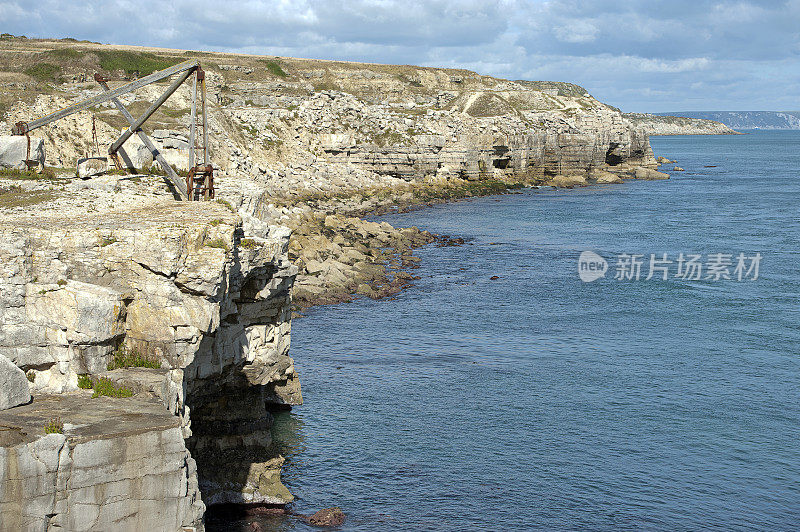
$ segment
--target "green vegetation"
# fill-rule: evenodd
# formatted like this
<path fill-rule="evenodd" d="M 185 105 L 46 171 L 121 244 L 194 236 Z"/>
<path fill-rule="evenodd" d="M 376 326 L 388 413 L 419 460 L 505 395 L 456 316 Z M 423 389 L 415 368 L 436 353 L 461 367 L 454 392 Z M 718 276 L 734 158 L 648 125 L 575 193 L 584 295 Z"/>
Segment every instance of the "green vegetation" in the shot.
<path fill-rule="evenodd" d="M 336 84 L 331 82 L 323 81 L 325 82 L 314 83 L 313 85 L 315 92 L 328 91 L 341 91 L 340 87 Z"/>
<path fill-rule="evenodd" d="M 40 173 L 38 173 L 34 170 L 24 170 L 9 168 L 0 168 L 0 178 L 9 179 L 35 180 L 42 179 L 56 179 L 54 167 L 47 167 Z"/>
<path fill-rule="evenodd" d="M 44 424 L 44 430 L 46 434 L 63 434 L 64 424 L 60 418 L 52 418 Z"/>
<path fill-rule="evenodd" d="M 258 60 L 266 65 L 266 69 L 272 74 L 277 77 L 285 78 L 289 76 L 283 69 L 281 65 L 277 62 L 272 60 Z"/>
<path fill-rule="evenodd" d="M 59 279 L 56 284 L 59 286 L 65 286 L 68 284 L 66 280 L 62 279 Z"/>
<path fill-rule="evenodd" d="M 111 362 L 108 363 L 107 368 L 109 371 L 121 368 L 135 367 L 157 369 L 161 367 L 160 361 L 151 356 L 134 351 L 130 351 L 122 346 L 113 353 Z"/>
<path fill-rule="evenodd" d="M 398 76 L 397 74 L 397 79 L 414 87 L 422 87 L 423 85 L 421 82 L 415 79 L 412 79 L 403 74 L 399 74 Z"/>
<path fill-rule="evenodd" d="M 74 49 L 76 48 L 57 48 L 59 49 L 54 49 L 43 52 L 43 55 L 54 58 L 62 60 L 79 59 L 87 53 L 85 51 Z"/>
<path fill-rule="evenodd" d="M 230 211 L 235 213 L 236 211 L 231 204 L 227 201 L 223 199 L 216 199 L 216 203 L 223 205 L 229 209 Z"/>
<path fill-rule="evenodd" d="M 247 238 L 245 238 L 240 241 L 240 247 L 248 249 L 254 249 L 258 247 L 259 246 L 257 242 L 255 240 Z"/>
<path fill-rule="evenodd" d="M 78 388 L 87 390 L 92 388 L 92 383 L 91 379 L 89 375 L 84 374 L 82 375 L 78 375 L 77 384 Z"/>
<path fill-rule="evenodd" d="M 191 112 L 189 108 L 181 109 L 172 109 L 165 106 L 163 106 L 158 110 L 166 116 L 170 118 L 177 119 L 187 115 Z"/>
<path fill-rule="evenodd" d="M 100 242 L 100 247 L 104 247 L 112 244 L 117 242 L 117 239 L 112 235 L 104 237 L 103 237 Z"/>
<path fill-rule="evenodd" d="M 372 143 L 380 147 L 393 146 L 402 146 L 410 144 L 410 140 L 399 133 L 387 130 L 372 136 Z"/>
<path fill-rule="evenodd" d="M 92 398 L 103 396 L 122 398 L 130 397 L 134 395 L 132 390 L 123 386 L 117 386 L 109 378 L 102 377 L 91 382 L 94 390 Z"/>
<path fill-rule="evenodd" d="M 49 82 L 60 81 L 60 76 L 62 73 L 62 69 L 60 66 L 43 62 L 24 69 L 25 74 L 41 82 Z"/>
<path fill-rule="evenodd" d="M 182 61 L 176 58 L 164 57 L 152 53 L 144 52 L 136 52 L 121 50 L 103 50 L 95 52 L 99 58 L 101 68 L 107 72 L 111 72 L 121 70 L 130 75 L 137 73 L 140 76 L 145 76 L 159 70 L 167 68 Z"/>
<path fill-rule="evenodd" d="M 228 250 L 228 246 L 224 239 L 218 238 L 205 242 L 204 246 L 208 247 L 222 249 L 226 251 Z"/>
<path fill-rule="evenodd" d="M 26 374 L 26 377 L 28 381 L 32 383 L 35 382 L 36 375 L 34 371 L 33 370 L 29 370 Z"/>
<path fill-rule="evenodd" d="M 215 219 L 211 221 L 210 224 L 212 227 L 216 227 L 220 225 L 224 221 L 221 219 Z"/>

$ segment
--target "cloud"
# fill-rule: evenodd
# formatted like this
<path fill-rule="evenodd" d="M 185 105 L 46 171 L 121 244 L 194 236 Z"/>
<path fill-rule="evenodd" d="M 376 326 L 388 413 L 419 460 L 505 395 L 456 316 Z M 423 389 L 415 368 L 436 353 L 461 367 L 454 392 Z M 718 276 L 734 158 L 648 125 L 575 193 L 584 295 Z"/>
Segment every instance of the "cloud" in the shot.
<path fill-rule="evenodd" d="M 600 30 L 596 25 L 589 21 L 583 20 L 578 20 L 568 24 L 554 27 L 553 32 L 559 41 L 569 43 L 586 43 L 595 41 Z"/>
<path fill-rule="evenodd" d="M 364 61 L 462 67 L 508 78 L 544 78 L 577 82 L 610 103 L 626 109 L 661 111 L 690 101 L 696 109 L 796 107 L 798 79 L 800 75 L 800 0 L 547 0 L 243 0 L 109 0 L 101 3 L 95 0 L 0 0 L 0 18 L 4 31 L 42 37 L 72 37 L 114 43 Z"/>

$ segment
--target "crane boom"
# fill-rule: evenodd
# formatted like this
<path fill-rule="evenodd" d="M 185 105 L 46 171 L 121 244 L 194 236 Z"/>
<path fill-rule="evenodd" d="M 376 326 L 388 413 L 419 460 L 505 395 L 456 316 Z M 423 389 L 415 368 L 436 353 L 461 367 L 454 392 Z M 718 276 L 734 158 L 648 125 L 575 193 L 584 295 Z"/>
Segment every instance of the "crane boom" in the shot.
<path fill-rule="evenodd" d="M 151 74 L 121 86 L 115 89 L 102 93 L 61 109 L 55 112 L 28 122 L 18 122 L 12 129 L 12 135 L 24 135 L 33 130 L 82 110 L 107 102 L 121 95 L 132 91 L 180 72 L 196 70 L 199 66 L 199 61 L 195 59 L 186 61 Z"/>

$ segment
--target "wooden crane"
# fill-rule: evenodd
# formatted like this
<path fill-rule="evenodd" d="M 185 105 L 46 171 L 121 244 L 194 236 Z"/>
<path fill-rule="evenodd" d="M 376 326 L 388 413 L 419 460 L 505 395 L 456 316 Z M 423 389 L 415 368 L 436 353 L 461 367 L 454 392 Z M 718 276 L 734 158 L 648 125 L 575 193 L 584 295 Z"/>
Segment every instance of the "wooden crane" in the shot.
<path fill-rule="evenodd" d="M 109 155 L 120 168 L 118 152 L 126 140 L 135 133 L 152 153 L 154 158 L 164 171 L 177 199 L 192 200 L 199 194 L 208 199 L 214 197 L 213 180 L 213 169 L 209 161 L 206 105 L 205 74 L 197 60 L 189 60 L 143 77 L 113 89 L 108 86 L 108 80 L 96 74 L 95 79 L 104 90 L 104 92 L 61 109 L 55 112 L 28 122 L 18 122 L 12 129 L 12 135 L 27 135 L 31 131 L 82 110 L 111 101 L 125 118 L 129 124 L 129 128 L 109 147 Z M 192 105 L 191 112 L 189 158 L 189 176 L 186 181 L 182 180 L 164 158 L 147 135 L 140 128 L 190 76 L 193 76 Z M 118 97 L 147 85 L 175 75 L 180 74 L 153 104 L 138 118 L 134 118 L 123 105 Z M 197 128 L 202 127 L 202 145 L 197 145 Z M 197 108 L 197 88 L 199 80 L 201 89 L 200 108 Z M 198 159 L 202 159 L 202 164 L 198 164 Z"/>

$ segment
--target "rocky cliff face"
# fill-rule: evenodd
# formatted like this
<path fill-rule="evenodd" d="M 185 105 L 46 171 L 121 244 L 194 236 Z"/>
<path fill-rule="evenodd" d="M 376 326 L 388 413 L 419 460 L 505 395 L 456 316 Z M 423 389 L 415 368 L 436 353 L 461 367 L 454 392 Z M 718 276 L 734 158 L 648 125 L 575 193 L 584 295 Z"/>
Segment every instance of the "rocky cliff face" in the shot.
<path fill-rule="evenodd" d="M 104 176 L 90 180 L 0 180 L 0 352 L 16 391 L 0 418 L 0 530 L 83 529 L 175 529 L 201 526 L 204 505 L 227 503 L 284 504 L 293 498 L 279 481 L 281 458 L 270 451 L 270 409 L 302 403 L 298 375 L 289 352 L 292 285 L 298 277 L 298 304 L 339 301 L 351 292 L 376 298 L 407 283 L 416 260 L 410 250 L 435 238 L 417 229 L 400 230 L 351 217 L 399 203 L 413 205 L 502 190 L 509 184 L 547 183 L 567 187 L 669 177 L 658 172 L 647 136 L 615 109 L 595 100 L 579 86 L 555 83 L 514 82 L 456 70 L 203 53 L 209 91 L 212 161 L 216 169 L 218 203 L 174 203 L 157 176 Z M 87 79 L 101 67 L 97 45 L 40 41 L 10 42 L 0 57 L 4 88 L 12 99 L 0 128 L 49 113 L 69 102 L 99 92 Z M 107 146 L 125 126 L 110 105 L 76 114 L 39 130 L 49 166 L 72 167 L 76 158 L 91 153 L 91 124 L 94 116 L 100 146 Z M 145 127 L 168 160 L 185 168 L 188 89 L 179 90 Z M 43 86 L 20 74 L 23 63 L 45 59 L 59 63 L 64 80 Z M 151 85 L 122 99 L 135 115 L 164 88 Z M 138 168 L 148 167 L 152 160 L 134 137 L 125 144 L 125 159 Z M 167 62 L 187 59 L 164 50 L 151 50 Z M 52 52 L 70 46 L 70 54 Z"/>
<path fill-rule="evenodd" d="M 162 527 L 143 525 L 168 512 L 169 505 L 150 512 L 159 503 L 135 487 L 144 482 L 168 491 L 171 498 L 188 497 L 188 506 L 170 517 L 173 529 L 199 523 L 203 511 L 197 485 L 206 504 L 222 502 L 284 504 L 292 499 L 279 480 L 281 458 L 270 454 L 270 406 L 301 403 L 297 374 L 289 354 L 290 288 L 297 269 L 287 260 L 289 230 L 254 219 L 244 222 L 226 207 L 214 202 L 176 203 L 168 198 L 166 189 L 155 179 L 110 177 L 95 180 L 87 190 L 83 184 L 60 185 L 57 200 L 32 210 L 10 210 L 0 215 L 0 354 L 26 372 L 37 408 L 23 407 L 7 411 L 0 423 L 6 435 L 0 460 L 0 504 L 3 508 L 0 530 L 39 529 L 44 521 L 71 529 L 108 529 L 122 513 L 146 530 Z M 132 399 L 116 399 L 116 408 L 139 418 L 133 435 L 86 416 L 95 411 L 107 411 L 109 398 L 78 389 L 79 377 L 109 381 L 114 389 L 136 394 Z M 108 369 L 121 351 L 149 361 L 150 368 Z M 44 436 L 44 424 L 58 411 L 64 434 Z M 74 514 L 74 507 L 95 507 L 95 513 L 78 526 Z M 75 472 L 108 463 L 109 475 Z M 142 410 L 139 403 L 149 396 L 163 406 Z M 45 505 L 28 505 L 33 484 Z M 69 407 L 49 410 L 41 405 L 65 400 Z M 39 454 L 53 455 L 55 462 L 37 466 Z M 147 473 L 137 461 L 143 461 L 160 472 Z M 114 445 L 86 444 L 103 440 Z M 80 450 L 92 448 L 92 458 Z"/>
<path fill-rule="evenodd" d="M 649 135 L 730 135 L 741 134 L 722 123 L 705 119 L 676 116 L 666 116 L 638 113 L 624 113 L 624 118 L 631 123 L 633 127 L 641 130 Z"/>
<path fill-rule="evenodd" d="M 634 166 L 655 167 L 646 133 L 615 109 L 594 99 L 581 87 L 564 83 L 503 80 L 461 70 L 203 53 L 200 59 L 207 72 L 211 125 L 212 161 L 223 177 L 252 176 L 274 197 L 291 197 L 304 194 L 388 186 L 387 178 L 423 179 L 552 177 L 558 175 L 584 174 L 622 160 Z M 72 45 L 70 54 L 53 53 L 66 44 L 49 41 L 10 42 L 9 61 L 61 61 L 66 82 L 35 96 L 22 78 L 6 85 L 23 102 L 10 107 L 0 128 L 51 112 L 73 99 L 97 94 L 99 87 L 84 81 L 103 66 L 94 59 L 102 47 L 90 44 Z M 90 152 L 91 124 L 95 116 L 100 145 L 108 145 L 125 125 L 111 104 L 80 113 L 39 130 L 45 141 L 49 165 L 71 167 L 77 157 Z M 179 167 L 185 167 L 188 156 L 185 139 L 188 122 L 189 88 L 185 87 L 172 96 L 146 127 L 167 159 Z M 134 110 L 146 107 L 162 89 L 155 85 L 123 97 L 123 103 Z M 140 167 L 152 164 L 135 137 L 126 143 L 127 158 Z M 167 62 L 185 60 L 187 56 L 153 48 Z M 8 80 L 22 76 L 9 67 Z M 125 72 L 104 72 L 120 78 Z"/>

